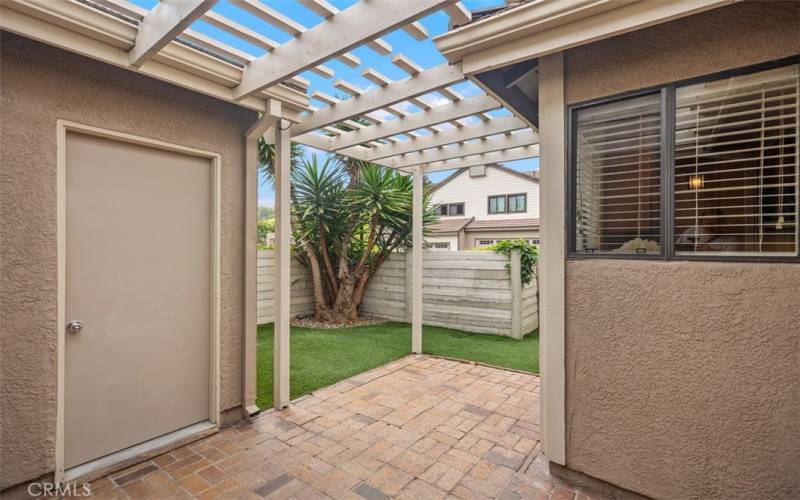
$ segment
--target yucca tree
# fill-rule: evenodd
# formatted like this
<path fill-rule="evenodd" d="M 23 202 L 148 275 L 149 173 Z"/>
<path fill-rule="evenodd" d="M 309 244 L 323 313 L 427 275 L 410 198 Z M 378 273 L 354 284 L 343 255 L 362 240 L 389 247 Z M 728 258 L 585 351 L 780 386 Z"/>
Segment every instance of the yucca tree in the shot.
<path fill-rule="evenodd" d="M 356 319 L 369 280 L 392 252 L 411 247 L 412 179 L 397 172 L 371 163 L 330 156 L 321 165 L 314 155 L 311 160 L 302 159 L 292 173 L 293 202 L 292 211 L 293 236 L 298 258 L 310 269 L 314 290 L 316 319 L 329 322 L 344 322 Z M 425 199 L 424 224 L 434 223 L 435 216 L 426 193 Z"/>
<path fill-rule="evenodd" d="M 267 143 L 262 137 L 258 139 L 257 145 L 258 147 L 258 165 L 259 171 L 263 174 L 265 179 L 270 185 L 274 185 L 274 175 L 275 145 Z M 298 166 L 304 155 L 304 150 L 301 144 L 291 143 L 290 158 L 290 162 L 292 169 Z"/>

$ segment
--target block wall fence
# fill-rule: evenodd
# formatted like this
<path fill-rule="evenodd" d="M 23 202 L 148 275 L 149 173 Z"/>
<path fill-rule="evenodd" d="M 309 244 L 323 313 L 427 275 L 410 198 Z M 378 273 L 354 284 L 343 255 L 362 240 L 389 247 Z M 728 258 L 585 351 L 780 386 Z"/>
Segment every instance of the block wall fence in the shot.
<path fill-rule="evenodd" d="M 528 284 L 522 287 L 519 254 L 514 252 L 510 257 L 488 251 L 471 251 L 443 252 L 430 251 L 423 254 L 423 322 L 427 325 L 439 326 L 472 332 L 493 334 L 520 338 L 538 327 L 538 291 L 536 277 Z M 362 314 L 392 321 L 409 322 L 411 318 L 411 254 L 397 253 L 390 256 L 369 282 L 361 308 Z M 274 322 L 274 251 L 261 249 L 258 254 L 258 324 Z M 293 260 L 291 274 L 291 311 L 293 318 L 313 314 L 314 308 L 312 285 L 309 272 L 297 262 Z"/>

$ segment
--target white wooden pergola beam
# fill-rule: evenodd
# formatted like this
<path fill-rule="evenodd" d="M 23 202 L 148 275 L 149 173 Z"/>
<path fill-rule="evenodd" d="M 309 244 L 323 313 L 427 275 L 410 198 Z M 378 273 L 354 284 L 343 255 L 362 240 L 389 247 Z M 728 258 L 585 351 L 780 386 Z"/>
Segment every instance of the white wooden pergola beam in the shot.
<path fill-rule="evenodd" d="M 391 59 L 392 63 L 399 68 L 410 75 L 415 75 L 423 71 L 423 68 L 410 59 L 406 56 L 402 54 L 398 54 Z"/>
<path fill-rule="evenodd" d="M 234 90 L 234 96 L 240 99 L 273 85 L 327 60 L 338 56 L 357 46 L 382 35 L 411 20 L 417 19 L 448 5 L 453 4 L 455 0 L 406 0 L 400 3 L 393 0 L 371 0 L 367 2 L 360 2 L 306 31 L 299 37 L 293 39 L 254 61 L 243 72 L 241 82 Z"/>
<path fill-rule="evenodd" d="M 280 101 L 273 99 L 268 99 L 266 102 L 266 110 L 256 122 L 245 132 L 245 137 L 250 140 L 256 140 L 263 136 L 271 128 L 279 121 L 282 114 L 282 105 Z"/>
<path fill-rule="evenodd" d="M 299 0 L 302 5 L 324 18 L 328 19 L 339 12 L 340 10 L 325 0 Z M 424 27 L 420 24 L 415 22 L 403 29 L 414 38 L 419 41 L 426 39 L 428 35 Z M 391 48 L 386 49 L 380 42 L 384 43 L 382 39 L 378 43 L 368 42 L 368 45 L 381 55 L 387 55 L 391 52 Z M 461 6 L 461 9 L 465 10 L 459 1 L 457 5 Z"/>
<path fill-rule="evenodd" d="M 388 145 L 378 148 L 374 148 L 367 156 L 367 160 L 375 160 L 414 152 L 498 134 L 526 128 L 528 125 L 514 116 L 505 116 L 488 121 L 455 129 L 445 130 L 431 136 L 423 137 L 414 140 Z"/>
<path fill-rule="evenodd" d="M 276 28 L 293 36 L 297 36 L 301 34 L 305 31 L 305 27 L 288 17 L 262 3 L 258 0 L 231 0 L 232 3 Z"/>
<path fill-rule="evenodd" d="M 391 120 L 344 136 L 332 143 L 329 149 L 334 150 L 339 150 L 367 142 L 384 138 L 456 119 L 499 108 L 500 106 L 495 99 L 487 95 L 480 95 L 450 104 L 434 107 L 427 111 L 411 114 L 400 120 Z"/>
<path fill-rule="evenodd" d="M 260 2 L 259 0 L 232 0 L 233 3 L 276 28 L 295 37 L 298 37 L 307 31 L 306 27 L 290 18 Z M 360 66 L 360 59 L 354 55 L 349 53 L 345 53 L 338 56 L 337 59 L 344 64 L 354 68 Z"/>
<path fill-rule="evenodd" d="M 445 7 L 445 11 L 451 19 L 452 23 L 456 25 L 462 25 L 467 23 L 471 21 L 472 17 L 471 13 L 461 2 L 458 2 L 446 8 Z"/>
<path fill-rule="evenodd" d="M 403 27 L 403 30 L 413 38 L 418 41 L 422 41 L 428 38 L 428 32 L 420 22 L 414 22 L 410 24 Z"/>
<path fill-rule="evenodd" d="M 310 115 L 304 122 L 296 127 L 295 133 L 299 135 L 337 122 L 383 108 L 400 116 L 406 115 L 398 110 L 386 109 L 391 105 L 461 81 L 465 79 L 458 65 L 449 65 L 445 64 L 430 69 L 408 78 L 390 83 L 381 88 L 367 92 L 357 97 L 340 102 L 335 106 L 318 110 Z"/>
<path fill-rule="evenodd" d="M 428 164 L 479 154 L 481 154 L 539 144 L 539 135 L 529 129 L 512 134 L 480 139 L 474 142 L 459 144 L 454 144 L 444 147 L 411 153 L 394 157 L 385 158 L 381 160 L 382 164 L 395 168 L 403 168 L 423 163 Z"/>
<path fill-rule="evenodd" d="M 358 96 L 364 93 L 365 91 L 359 87 L 349 82 L 340 79 L 334 82 L 333 86 L 338 89 L 352 96 Z"/>
<path fill-rule="evenodd" d="M 281 44 L 216 12 L 208 11 L 202 16 L 202 20 L 220 29 L 252 44 L 267 50 L 272 51 Z M 323 77 L 331 78 L 336 74 L 332 69 L 324 65 L 319 65 L 308 69 L 311 71 Z M 250 57 L 247 61 L 252 61 L 256 57 Z"/>
<path fill-rule="evenodd" d="M 338 13 L 340 10 L 325 0 L 299 0 L 302 5 L 323 18 L 327 19 Z M 366 45 L 380 55 L 389 55 L 392 51 L 392 46 L 387 42 L 381 38 L 377 38 L 368 42 Z"/>
<path fill-rule="evenodd" d="M 215 4 L 217 0 L 162 0 L 152 9 L 146 13 L 139 25 L 134 45 L 129 54 L 130 65 L 140 66 L 174 39 Z"/>
<path fill-rule="evenodd" d="M 425 164 L 424 169 L 425 173 L 430 173 L 474 166 L 513 161 L 530 158 L 539 157 L 539 145 L 532 145 L 518 148 L 462 157 L 443 161 Z M 412 167 L 407 167 L 400 170 L 409 172 L 414 168 Z"/>

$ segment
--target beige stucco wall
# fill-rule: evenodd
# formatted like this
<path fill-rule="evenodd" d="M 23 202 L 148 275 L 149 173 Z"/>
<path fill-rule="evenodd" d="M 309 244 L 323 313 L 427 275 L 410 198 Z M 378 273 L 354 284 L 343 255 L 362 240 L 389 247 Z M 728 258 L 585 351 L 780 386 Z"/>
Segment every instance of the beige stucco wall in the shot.
<path fill-rule="evenodd" d="M 800 264 L 671 262 L 623 260 L 571 260 L 566 265 L 566 460 L 569 467 L 615 484 L 657 498 L 800 498 L 800 312 Z M 800 2 L 738 4 L 566 52 L 566 96 L 570 103 L 798 54 L 800 50 Z"/>
<path fill-rule="evenodd" d="M 0 184 L 0 317 L 0 488 L 53 471 L 56 421 L 56 294 L 57 286 L 56 237 L 56 119 L 63 119 L 222 153 L 221 267 L 221 401 L 223 410 L 240 405 L 242 303 L 243 133 L 256 117 L 254 113 L 183 89 L 2 32 L 2 107 L 0 111 Z"/>

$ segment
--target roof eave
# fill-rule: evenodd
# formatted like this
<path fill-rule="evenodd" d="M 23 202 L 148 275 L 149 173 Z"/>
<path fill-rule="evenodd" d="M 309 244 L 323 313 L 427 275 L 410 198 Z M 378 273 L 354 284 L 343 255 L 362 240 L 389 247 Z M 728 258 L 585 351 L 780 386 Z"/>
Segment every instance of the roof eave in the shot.
<path fill-rule="evenodd" d="M 463 73 L 470 75 L 487 71 L 571 48 L 734 3 L 740 0 L 683 0 L 679 2 L 656 2 L 645 0 L 537 0 L 480 20 L 434 38 L 437 48 L 452 63 L 461 62 Z"/>

